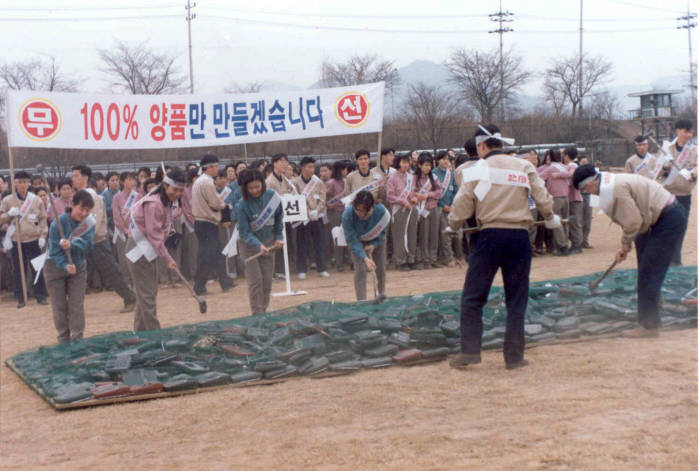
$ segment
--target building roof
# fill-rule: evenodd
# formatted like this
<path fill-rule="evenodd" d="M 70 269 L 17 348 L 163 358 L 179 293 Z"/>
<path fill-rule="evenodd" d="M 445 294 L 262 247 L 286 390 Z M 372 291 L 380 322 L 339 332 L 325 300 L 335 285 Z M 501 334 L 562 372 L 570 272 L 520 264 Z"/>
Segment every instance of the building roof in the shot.
<path fill-rule="evenodd" d="M 639 92 L 631 93 L 626 96 L 631 97 L 639 97 L 648 95 L 671 94 L 676 94 L 683 93 L 683 90 L 650 90 L 652 91 Z"/>

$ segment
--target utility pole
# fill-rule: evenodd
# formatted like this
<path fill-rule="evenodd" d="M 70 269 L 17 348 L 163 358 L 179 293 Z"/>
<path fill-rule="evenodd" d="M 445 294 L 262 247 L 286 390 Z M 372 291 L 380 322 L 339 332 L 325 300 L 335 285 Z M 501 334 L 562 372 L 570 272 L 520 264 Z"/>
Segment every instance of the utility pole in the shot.
<path fill-rule="evenodd" d="M 691 29 L 696 27 L 697 23 L 693 20 L 697 17 L 697 13 L 691 13 L 688 6 L 687 14 L 684 16 L 676 18 L 680 21 L 685 21 L 685 24 L 681 24 L 677 29 L 687 29 L 688 33 L 689 66 L 689 75 L 690 81 L 689 83 L 693 107 L 696 107 L 696 92 L 697 86 L 694 79 L 694 71 L 691 36 Z"/>
<path fill-rule="evenodd" d="M 187 0 L 187 4 L 184 8 L 187 10 L 187 14 L 186 19 L 188 27 L 188 42 L 189 64 L 190 95 L 194 93 L 193 75 L 192 54 L 191 26 L 192 20 L 196 18 L 196 14 L 192 13 L 192 9 L 196 7 L 196 2 L 191 4 L 189 0 Z"/>
<path fill-rule="evenodd" d="M 578 72 L 577 95 L 579 99 L 579 117 L 583 116 L 583 71 L 583 0 L 580 0 L 579 44 L 579 53 Z"/>
<path fill-rule="evenodd" d="M 499 10 L 497 13 L 489 14 L 490 21 L 498 22 L 498 29 L 488 31 L 489 34 L 494 33 L 499 33 L 499 71 L 500 77 L 499 92 L 500 114 L 500 122 L 504 122 L 505 116 L 504 77 L 503 62 L 503 33 L 515 31 L 512 28 L 503 26 L 503 23 L 512 22 L 513 13 L 508 11 L 504 12 L 502 9 L 502 0 L 499 0 Z"/>

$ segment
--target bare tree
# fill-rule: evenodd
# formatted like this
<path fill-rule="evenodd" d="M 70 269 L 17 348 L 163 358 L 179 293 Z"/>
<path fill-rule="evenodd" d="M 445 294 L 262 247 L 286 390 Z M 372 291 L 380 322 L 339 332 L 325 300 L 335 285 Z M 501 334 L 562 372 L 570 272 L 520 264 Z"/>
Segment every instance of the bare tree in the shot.
<path fill-rule="evenodd" d="M 3 88 L 8 88 L 14 90 L 31 90 L 50 91 L 73 92 L 77 90 L 77 81 L 70 78 L 61 72 L 59 65 L 56 62 L 55 58 L 50 56 L 48 59 L 36 58 L 4 64 L 0 67 L 0 80 L 5 83 Z"/>
<path fill-rule="evenodd" d="M 457 101 L 441 88 L 437 86 L 432 86 L 421 82 L 417 82 L 409 87 L 406 100 L 404 104 L 404 113 L 415 133 L 419 138 L 419 142 L 429 142 L 435 153 L 443 139 L 446 130 L 453 119 L 457 108 Z"/>
<path fill-rule="evenodd" d="M 252 81 L 254 82 L 240 83 L 235 83 L 230 86 L 225 88 L 224 91 L 227 93 L 257 93 L 261 91 L 265 87 L 265 83 L 262 81 Z"/>
<path fill-rule="evenodd" d="M 574 57 L 554 59 L 550 67 L 546 70 L 544 87 L 545 93 L 545 98 L 564 97 L 571 107 L 571 117 L 583 115 L 582 99 L 589 95 L 595 87 L 605 82 L 609 78 L 614 66 L 602 56 L 592 57 L 584 56 L 582 63 L 582 71 L 580 70 L 578 56 Z M 581 90 L 578 84 L 579 74 L 581 74 Z"/>
<path fill-rule="evenodd" d="M 449 69 L 451 76 L 450 80 L 458 87 L 462 99 L 476 110 L 482 122 L 491 122 L 502 101 L 507 105 L 512 106 L 515 101 L 515 92 L 529 79 L 531 74 L 523 70 L 521 58 L 509 51 L 503 53 L 503 93 L 501 93 L 500 81 L 499 54 L 498 50 L 487 52 L 457 48 L 452 51 L 445 65 Z"/>
<path fill-rule="evenodd" d="M 393 61 L 383 59 L 376 55 L 353 55 L 344 62 L 333 62 L 329 60 L 324 60 L 321 67 L 321 84 L 325 87 L 333 87 L 354 85 L 384 81 L 388 90 L 399 84 L 399 77 Z"/>
<path fill-rule="evenodd" d="M 175 93 L 183 91 L 183 86 L 186 80 L 184 76 L 178 75 L 178 70 L 175 64 L 176 56 L 165 53 L 158 53 L 148 47 L 148 43 L 144 42 L 133 46 L 117 40 L 112 49 L 98 49 L 98 53 L 104 64 L 102 71 L 110 77 L 112 86 L 133 94 L 160 94 Z"/>

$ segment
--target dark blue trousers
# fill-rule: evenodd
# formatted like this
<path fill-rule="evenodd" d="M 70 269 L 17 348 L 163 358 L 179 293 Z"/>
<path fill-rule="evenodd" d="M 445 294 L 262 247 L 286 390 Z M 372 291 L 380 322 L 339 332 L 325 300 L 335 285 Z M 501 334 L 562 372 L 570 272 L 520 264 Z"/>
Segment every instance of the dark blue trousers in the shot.
<path fill-rule="evenodd" d="M 19 251 L 17 246 L 17 242 L 13 242 L 13 246 L 11 252 L 14 268 L 14 295 L 16 300 L 19 301 L 23 299 L 21 279 L 21 274 L 19 264 Z M 25 266 L 25 274 L 31 273 L 30 268 L 31 267 L 30 260 L 42 254 L 37 240 L 22 243 L 22 262 Z M 37 300 L 41 301 L 45 300 L 48 296 L 44 280 L 43 270 L 37 282 L 34 286 L 34 294 Z M 27 296 L 29 297 L 32 286 L 28 284 L 27 289 L 28 293 Z M 30 276 L 31 281 L 33 281 L 33 277 Z"/>
<path fill-rule="evenodd" d="M 673 252 L 672 254 L 671 263 L 679 265 L 681 264 L 681 251 L 684 238 L 687 228 L 687 222 L 689 218 L 691 203 L 691 194 L 686 196 L 676 196 L 676 201 L 680 203 L 681 209 L 684 213 L 686 221 L 681 231 L 681 236 L 672 247 L 673 247 Z"/>
<path fill-rule="evenodd" d="M 297 240 L 297 254 L 296 267 L 298 273 L 306 273 L 307 269 L 307 261 L 309 250 L 309 246 L 313 243 L 311 251 L 314 255 L 317 271 L 320 272 L 326 271 L 325 248 L 325 225 L 321 219 L 314 221 L 309 221 L 307 225 L 301 224 L 296 228 Z"/>
<path fill-rule="evenodd" d="M 507 311 L 506 330 L 503 351 L 506 364 L 523 360 L 525 343 L 524 334 L 524 318 L 528 300 L 531 253 L 528 230 L 522 229 L 485 229 L 480 232 L 476 244 L 471 253 L 461 300 L 461 343 L 462 353 L 479 354 L 481 350 L 481 342 L 483 330 L 482 311 L 487 299 L 494 277 L 500 267 L 503 276 Z"/>
<path fill-rule="evenodd" d="M 219 231 L 218 226 L 212 223 L 196 220 L 194 227 L 196 236 L 198 240 L 197 263 L 194 281 L 194 291 L 198 294 L 204 293 L 206 289 L 206 283 L 212 270 L 214 271 L 222 289 L 227 289 L 232 287 L 234 283 L 226 274 L 225 258 L 221 253 L 222 248 L 219 236 Z"/>
<path fill-rule="evenodd" d="M 635 239 L 635 246 L 638 264 L 638 281 L 637 285 L 638 299 L 638 318 L 641 325 L 649 329 L 655 329 L 659 327 L 660 319 L 658 307 L 660 292 L 665 276 L 673 257 L 673 251 L 669 249 L 675 246 L 682 238 L 687 224 L 686 210 L 680 203 L 676 202 L 663 210 L 658 220 L 647 233 L 638 235 Z"/>

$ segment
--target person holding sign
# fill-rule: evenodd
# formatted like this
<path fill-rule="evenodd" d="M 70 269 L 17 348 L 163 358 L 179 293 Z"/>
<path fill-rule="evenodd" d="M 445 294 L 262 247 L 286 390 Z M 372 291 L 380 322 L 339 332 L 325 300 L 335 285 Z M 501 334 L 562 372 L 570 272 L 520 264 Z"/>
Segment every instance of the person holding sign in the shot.
<path fill-rule="evenodd" d="M 325 225 L 322 219 L 326 209 L 326 186 L 314 173 L 315 167 L 315 160 L 309 156 L 302 158 L 300 163 L 301 169 L 301 174 L 293 179 L 292 183 L 299 194 L 305 198 L 306 202 L 308 220 L 297 227 L 297 272 L 300 279 L 306 279 L 307 262 L 309 247 L 313 239 L 313 244 L 317 270 L 322 277 L 328 277 L 330 273 L 326 272 L 325 247 Z"/>
<path fill-rule="evenodd" d="M 265 313 L 269 305 L 272 285 L 273 265 L 272 249 L 278 249 L 283 247 L 283 212 L 280 195 L 271 189 L 267 188 L 262 174 L 257 170 L 246 169 L 240 173 L 238 180 L 242 193 L 242 198 L 236 205 L 236 218 L 240 235 L 239 252 L 244 259 L 260 254 L 260 256 L 245 262 L 245 275 L 248 286 L 249 301 L 253 315 Z"/>
<path fill-rule="evenodd" d="M 133 331 L 152 330 L 160 329 L 156 308 L 156 300 L 158 288 L 157 263 L 158 258 L 171 270 L 177 268 L 177 264 L 169 252 L 165 242 L 172 229 L 173 203 L 179 200 L 185 187 L 186 177 L 184 171 L 176 168 L 166 174 L 157 189 L 143 197 L 133 207 L 130 220 L 130 237 L 125 248 L 131 274 L 134 284 L 137 297 Z"/>
<path fill-rule="evenodd" d="M 693 135 L 694 123 L 687 119 L 681 119 L 676 122 L 674 126 L 676 137 L 666 150 L 672 159 L 664 163 L 662 175 L 663 179 L 663 185 L 670 193 L 674 195 L 684 211 L 686 218 L 686 224 L 681 231 L 682 235 L 673 248 L 672 266 L 681 266 L 681 249 L 687 226 L 687 218 L 689 217 L 692 198 L 691 194 L 696 185 L 697 177 L 697 146 L 691 142 Z"/>
<path fill-rule="evenodd" d="M 637 175 L 598 172 L 592 164 L 579 166 L 573 176 L 573 183 L 580 190 L 599 196 L 599 206 L 614 222 L 622 227 L 621 247 L 616 256 L 617 264 L 625 260 L 634 241 L 637 256 L 638 276 L 637 291 L 639 328 L 624 335 L 630 337 L 657 337 L 660 322 L 659 309 L 659 299 L 662 285 L 673 256 L 672 249 L 683 236 L 683 230 L 687 224 L 685 209 L 677 200 L 675 196 L 653 180 Z"/>
<path fill-rule="evenodd" d="M 19 267 L 20 262 L 26 265 L 32 259 L 39 256 L 46 244 L 46 239 L 48 232 L 46 209 L 41 199 L 29 190 L 31 175 L 23 170 L 15 173 L 15 190 L 13 194 L 5 196 L 0 204 L 0 224 L 9 224 L 8 228 L 2 242 L 3 247 L 7 253 L 11 253 L 13 262 L 15 279 L 14 288 L 14 295 L 18 303 L 17 308 L 24 308 L 26 301 L 23 296 L 21 273 Z M 34 293 L 38 303 L 44 305 L 48 304 L 47 295 L 43 274 L 40 274 L 37 282 L 34 287 Z M 21 262 L 18 245 L 21 244 Z"/>
<path fill-rule="evenodd" d="M 387 203 L 391 204 L 392 223 L 391 227 L 394 263 L 398 270 L 405 271 L 416 268 L 415 261 L 417 230 L 417 220 L 418 214 L 415 209 L 418 199 L 413 189 L 414 175 L 410 172 L 411 158 L 409 153 L 395 156 L 394 167 L 398 170 L 388 178 L 386 186 Z"/>
<path fill-rule="evenodd" d="M 222 210 L 227 208 L 226 204 L 216 191 L 214 179 L 219 174 L 219 160 L 216 156 L 209 154 L 203 157 L 199 163 L 203 173 L 194 183 L 192 191 L 192 211 L 195 219 L 194 228 L 198 240 L 197 263 L 194 284 L 194 290 L 197 295 L 207 294 L 206 285 L 209 273 L 214 269 L 223 292 L 227 292 L 234 286 L 234 282 L 226 273 L 225 259 L 221 254 L 222 247 L 219 237 L 219 225 L 222 219 Z"/>
<path fill-rule="evenodd" d="M 470 257 L 461 300 L 461 353 L 449 363 L 453 368 L 464 369 L 469 365 L 481 362 L 481 344 L 483 328 L 482 311 L 497 271 L 501 269 L 505 288 L 507 316 L 503 352 L 507 370 L 527 365 L 524 355 L 525 342 L 524 329 L 525 312 L 528 300 L 531 253 L 528 229 L 534 223 L 529 207 L 528 196 L 532 198 L 550 228 L 561 227 L 560 218 L 553 213 L 553 200 L 532 164 L 524 159 L 513 158 L 503 153 L 503 143 L 514 144 L 514 139 L 502 137 L 498 126 L 491 125 L 479 125 L 475 135 L 478 154 L 481 159 L 463 174 L 462 184 L 453 202 L 453 206 L 448 219 L 451 229 L 456 230 L 462 227 L 463 222 L 474 215 L 481 230 L 473 252 Z"/>
<path fill-rule="evenodd" d="M 378 298 L 386 294 L 386 232 L 391 220 L 391 213 L 380 203 L 376 203 L 370 191 L 360 191 L 355 197 L 351 206 L 346 207 L 342 216 L 342 224 L 344 235 L 350 250 L 354 265 L 354 282 L 357 301 L 366 300 L 366 278 L 368 270 L 376 273 L 378 289 Z"/>
<path fill-rule="evenodd" d="M 84 301 L 87 281 L 86 260 L 87 251 L 93 246 L 96 222 L 94 217 L 90 214 L 94 206 L 93 197 L 85 190 L 79 190 L 73 197 L 70 212 L 61 214 L 51 225 L 49 232 L 49 240 L 48 257 L 43 269 L 47 288 L 50 297 L 54 324 L 57 331 L 59 343 L 77 340 L 83 337 L 85 326 Z"/>

